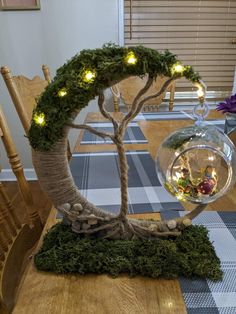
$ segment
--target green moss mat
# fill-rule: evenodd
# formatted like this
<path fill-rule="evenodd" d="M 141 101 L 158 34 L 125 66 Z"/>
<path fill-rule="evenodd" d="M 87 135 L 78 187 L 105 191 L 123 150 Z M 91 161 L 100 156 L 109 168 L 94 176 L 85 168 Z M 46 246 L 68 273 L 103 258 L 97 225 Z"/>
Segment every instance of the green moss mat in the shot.
<path fill-rule="evenodd" d="M 155 278 L 159 277 L 168 278 L 175 278 L 179 276 L 191 277 L 204 277 L 214 280 L 218 280 L 222 279 L 222 272 L 220 268 L 220 261 L 216 254 L 211 242 L 209 241 L 207 229 L 203 226 L 192 226 L 186 229 L 180 237 L 163 240 L 107 240 L 82 238 L 71 230 L 68 226 L 59 223 L 52 228 L 45 236 L 42 248 L 35 256 L 35 265 L 40 270 L 58 273 L 75 273 L 82 274 L 93 273 L 100 274 L 104 273 L 109 274 L 115 277 L 122 273 L 126 273 L 132 276 L 141 275 Z"/>

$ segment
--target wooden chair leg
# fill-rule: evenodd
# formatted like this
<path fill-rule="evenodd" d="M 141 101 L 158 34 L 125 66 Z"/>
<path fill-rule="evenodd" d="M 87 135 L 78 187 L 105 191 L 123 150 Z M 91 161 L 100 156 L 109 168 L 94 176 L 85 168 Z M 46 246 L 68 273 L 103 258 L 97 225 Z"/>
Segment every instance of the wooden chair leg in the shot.
<path fill-rule="evenodd" d="M 43 65 L 42 68 L 42 69 L 45 79 L 48 83 L 49 85 L 51 82 L 51 77 L 49 67 L 47 65 Z"/>

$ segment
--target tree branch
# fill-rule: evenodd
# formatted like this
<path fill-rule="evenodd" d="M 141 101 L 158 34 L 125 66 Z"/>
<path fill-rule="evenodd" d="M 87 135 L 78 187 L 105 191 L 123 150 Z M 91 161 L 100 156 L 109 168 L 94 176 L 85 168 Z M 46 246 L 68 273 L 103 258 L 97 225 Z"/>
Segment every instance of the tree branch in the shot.
<path fill-rule="evenodd" d="M 78 124 L 68 123 L 66 125 L 72 128 L 79 129 L 87 130 L 88 131 L 100 137 L 104 138 L 108 137 L 109 138 L 113 141 L 114 141 L 114 137 L 113 134 L 108 133 L 104 132 L 97 131 L 96 129 L 87 125 L 82 124 Z"/>
<path fill-rule="evenodd" d="M 135 118 L 137 114 L 141 111 L 142 107 L 146 101 L 150 100 L 151 99 L 155 98 L 159 96 L 164 92 L 174 79 L 175 78 L 170 78 L 163 84 L 161 88 L 157 93 L 146 97 L 139 102 L 135 107 L 136 108 L 132 108 L 134 104 L 134 101 L 131 108 L 131 109 L 129 113 L 129 117 L 127 119 L 127 114 L 124 120 L 125 121 L 124 123 L 126 127 L 129 122 L 130 121 Z M 140 97 L 138 94 L 135 99 Z M 146 84 L 144 88 L 143 89 L 148 85 Z M 146 91 L 148 89 L 147 87 Z"/>
<path fill-rule="evenodd" d="M 111 114 L 105 109 L 104 104 L 105 96 L 104 98 L 104 93 L 102 92 L 100 92 L 98 98 L 98 104 L 100 111 L 104 117 L 111 121 L 113 125 L 114 129 L 114 134 L 118 128 L 118 124 L 117 120 L 113 118 Z"/>
<path fill-rule="evenodd" d="M 120 131 L 125 127 L 126 127 L 130 120 L 132 120 L 134 110 L 136 113 L 136 109 L 138 105 L 139 104 L 137 104 L 140 97 L 144 94 L 145 94 L 148 89 L 149 89 L 153 82 L 153 78 L 151 78 L 149 77 L 145 85 L 138 93 L 134 99 L 130 110 L 125 116 L 122 120 L 121 125 L 120 123 L 119 131 Z"/>

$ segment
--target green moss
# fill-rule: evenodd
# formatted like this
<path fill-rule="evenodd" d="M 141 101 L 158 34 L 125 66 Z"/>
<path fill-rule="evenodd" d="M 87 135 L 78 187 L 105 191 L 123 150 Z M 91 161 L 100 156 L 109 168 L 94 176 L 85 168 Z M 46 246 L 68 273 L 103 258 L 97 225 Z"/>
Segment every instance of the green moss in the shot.
<path fill-rule="evenodd" d="M 74 273 L 83 274 L 92 273 L 101 274 L 105 273 L 115 277 L 122 273 L 126 273 L 132 276 L 141 275 L 155 278 L 159 277 L 170 278 L 175 278 L 179 276 L 184 276 L 192 278 L 197 277 L 204 277 L 214 280 L 218 280 L 222 279 L 222 272 L 220 268 L 220 262 L 208 237 L 208 232 L 204 226 L 192 226 L 183 231 L 181 236 L 164 240 L 107 240 L 82 238 L 77 234 L 71 231 L 70 227 L 59 223 L 52 228 L 45 237 L 42 248 L 35 256 L 35 264 L 38 269 L 44 271 L 49 271 L 57 273 Z"/>
<path fill-rule="evenodd" d="M 152 49 L 140 46 L 128 48 L 109 44 L 100 49 L 88 50 L 83 50 L 80 54 L 75 56 L 60 68 L 58 70 L 54 79 L 39 98 L 34 113 L 44 113 L 46 118 L 46 123 L 43 127 L 34 122 L 36 121 L 31 121 L 31 127 L 29 131 L 29 138 L 31 145 L 34 149 L 43 151 L 51 149 L 54 143 L 63 136 L 63 126 L 71 119 L 73 112 L 87 106 L 89 101 L 96 97 L 100 91 L 131 75 L 142 76 L 147 73 L 154 78 L 159 75 L 172 76 L 171 67 L 178 62 L 177 57 L 168 51 L 160 53 Z M 190 66 L 187 66 L 182 74 L 175 77 L 183 76 L 193 82 L 197 82 L 200 78 L 199 74 L 195 72 Z M 96 77 L 92 84 L 86 84 L 83 80 L 83 72 L 89 69 L 96 72 Z M 135 65 L 128 64 L 125 60 L 129 51 L 133 51 L 138 60 Z M 63 88 L 67 90 L 67 95 L 63 97 L 58 97 L 58 91 Z"/>

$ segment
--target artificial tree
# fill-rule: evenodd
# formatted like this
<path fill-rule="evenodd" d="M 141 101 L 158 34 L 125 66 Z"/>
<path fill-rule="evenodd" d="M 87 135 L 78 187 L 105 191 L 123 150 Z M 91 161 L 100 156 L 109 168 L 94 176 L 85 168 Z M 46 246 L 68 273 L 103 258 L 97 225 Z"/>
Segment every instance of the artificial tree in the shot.
<path fill-rule="evenodd" d="M 31 127 L 29 131 L 29 138 L 33 151 L 33 161 L 40 183 L 51 199 L 56 208 L 61 211 L 67 224 L 71 225 L 73 231 L 83 235 L 89 235 L 109 239 L 145 239 L 160 238 L 180 235 L 183 229 L 190 225 L 192 220 L 207 206 L 199 204 L 194 210 L 182 217 L 165 221 L 153 221 L 137 220 L 127 217 L 128 211 L 128 167 L 123 140 L 126 129 L 130 121 L 134 119 L 141 110 L 145 102 L 162 94 L 172 81 L 185 77 L 199 88 L 199 98 L 203 101 L 205 93 L 205 87 L 200 78 L 199 74 L 195 72 L 192 67 L 182 65 L 173 54 L 167 51 L 160 53 L 155 50 L 139 46 L 129 48 L 112 45 L 106 45 L 101 49 L 85 50 L 73 58 L 58 70 L 55 78 L 38 100 L 38 104 L 34 112 Z M 115 215 L 98 208 L 81 195 L 72 178 L 68 164 L 66 152 L 68 131 L 72 128 L 87 130 L 103 138 L 110 138 L 116 146 L 119 158 L 121 189 L 121 204 L 119 214 Z M 147 82 L 135 97 L 130 110 L 119 122 L 105 108 L 104 89 L 109 87 L 132 75 L 141 76 L 148 75 Z M 87 105 L 90 100 L 98 96 L 98 106 L 101 114 L 113 123 L 114 134 L 100 132 L 85 124 L 77 124 L 73 122 L 80 110 Z M 145 97 L 145 94 L 158 76 L 164 76 L 168 78 L 156 94 Z"/>

